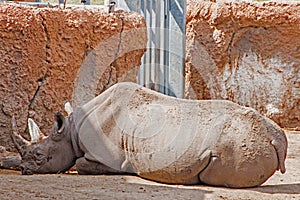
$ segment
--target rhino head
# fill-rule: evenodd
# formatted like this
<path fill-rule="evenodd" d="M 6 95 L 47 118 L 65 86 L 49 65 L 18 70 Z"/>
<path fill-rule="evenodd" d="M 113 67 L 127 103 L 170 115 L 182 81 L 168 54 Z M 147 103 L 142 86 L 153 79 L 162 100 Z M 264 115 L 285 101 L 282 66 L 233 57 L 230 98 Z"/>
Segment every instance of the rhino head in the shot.
<path fill-rule="evenodd" d="M 22 174 L 28 175 L 33 174 L 56 173 L 62 173 L 66 171 L 72 167 L 75 163 L 75 154 L 72 145 L 70 135 L 69 121 L 59 112 L 57 112 L 54 117 L 55 121 L 50 134 L 46 137 L 40 130 L 33 120 L 31 119 L 28 120 L 28 125 L 29 133 L 31 137 L 31 141 L 28 141 L 18 134 L 16 130 L 16 122 L 13 116 L 12 121 L 12 138 L 17 149 L 20 154 L 22 159 L 20 167 L 22 171 Z"/>

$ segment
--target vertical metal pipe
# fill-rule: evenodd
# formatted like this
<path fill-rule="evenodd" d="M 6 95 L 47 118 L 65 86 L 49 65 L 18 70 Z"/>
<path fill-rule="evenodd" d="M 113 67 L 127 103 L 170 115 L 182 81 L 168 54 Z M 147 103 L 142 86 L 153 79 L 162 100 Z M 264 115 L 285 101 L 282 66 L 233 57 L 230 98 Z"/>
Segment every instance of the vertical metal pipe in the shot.
<path fill-rule="evenodd" d="M 165 0 L 161 0 L 160 3 L 159 9 L 160 11 L 160 16 L 156 16 L 160 19 L 160 29 L 159 27 L 160 43 L 159 47 L 160 51 L 159 54 L 160 58 L 159 69 L 159 73 L 158 71 L 160 78 L 159 76 L 159 81 L 160 87 L 158 91 L 162 93 L 164 93 L 165 89 L 164 78 L 164 57 L 165 53 L 164 48 L 164 44 L 165 38 L 164 34 L 165 28 L 164 30 L 165 24 L 165 12 L 164 14 L 165 8 Z"/>
<path fill-rule="evenodd" d="M 154 55 L 155 53 L 155 60 L 153 64 L 154 70 L 154 83 L 155 85 L 153 90 L 160 91 L 160 60 L 161 42 L 160 32 L 161 26 L 161 4 L 161 0 L 157 0 L 156 3 L 155 12 L 155 28 L 154 26 L 155 34 L 155 50 Z"/>
<path fill-rule="evenodd" d="M 169 58 L 169 25 L 170 21 L 169 10 L 169 0 L 164 0 L 164 13 L 165 17 L 164 24 L 164 64 L 163 62 L 164 68 L 164 93 L 168 95 L 169 95 Z"/>
<path fill-rule="evenodd" d="M 147 0 L 147 13 L 146 18 L 148 25 L 147 23 L 148 39 L 148 47 L 147 58 L 147 62 L 145 66 L 145 86 L 148 87 L 150 86 L 151 82 L 151 73 L 152 55 L 153 42 L 152 37 L 153 37 L 152 30 L 152 0 Z"/>
<path fill-rule="evenodd" d="M 142 59 L 142 63 L 139 70 L 139 74 L 137 78 L 139 84 L 145 86 L 145 66 L 147 62 L 147 53 L 145 53 Z M 146 21 L 146 14 L 147 10 L 146 7 L 146 3 L 145 1 L 147 0 L 141 0 L 140 8 L 140 12 L 145 18 Z"/>

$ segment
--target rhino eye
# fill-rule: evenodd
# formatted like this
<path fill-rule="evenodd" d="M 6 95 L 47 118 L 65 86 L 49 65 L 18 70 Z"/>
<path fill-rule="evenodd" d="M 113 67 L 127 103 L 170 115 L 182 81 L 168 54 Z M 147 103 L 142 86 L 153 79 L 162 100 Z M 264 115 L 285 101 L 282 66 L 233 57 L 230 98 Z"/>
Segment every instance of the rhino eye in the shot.
<path fill-rule="evenodd" d="M 48 156 L 47 159 L 47 161 L 50 161 L 52 158 L 52 156 Z"/>
<path fill-rule="evenodd" d="M 37 154 L 36 152 L 36 156 L 39 157 L 43 156 L 43 154 L 38 152 Z"/>

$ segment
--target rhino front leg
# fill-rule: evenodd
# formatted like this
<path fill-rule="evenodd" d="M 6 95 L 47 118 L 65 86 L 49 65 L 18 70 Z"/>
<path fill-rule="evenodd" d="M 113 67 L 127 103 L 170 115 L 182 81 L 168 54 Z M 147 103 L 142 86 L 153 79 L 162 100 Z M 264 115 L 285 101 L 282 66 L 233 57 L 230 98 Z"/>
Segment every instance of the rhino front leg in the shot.
<path fill-rule="evenodd" d="M 82 157 L 76 160 L 76 168 L 78 172 L 78 174 L 85 175 L 92 175 L 109 174 L 119 174 L 123 173 L 119 171 L 106 166 L 100 163 L 88 160 L 84 157 Z"/>
<path fill-rule="evenodd" d="M 1 168 L 4 169 L 9 169 L 16 170 L 20 170 L 21 158 L 18 156 L 7 156 L 9 157 L 1 158 L 0 159 L 0 170 Z"/>

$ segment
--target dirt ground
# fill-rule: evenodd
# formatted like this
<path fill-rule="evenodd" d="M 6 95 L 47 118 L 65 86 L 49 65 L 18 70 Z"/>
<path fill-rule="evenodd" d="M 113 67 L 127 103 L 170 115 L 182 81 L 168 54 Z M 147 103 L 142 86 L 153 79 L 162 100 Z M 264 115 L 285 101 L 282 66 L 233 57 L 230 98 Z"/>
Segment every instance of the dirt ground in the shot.
<path fill-rule="evenodd" d="M 265 183 L 260 187 L 244 189 L 232 189 L 199 185 L 195 186 L 167 185 L 145 180 L 134 176 L 121 176 L 117 175 L 109 176 L 85 176 L 74 174 L 43 175 L 21 176 L 20 172 L 7 170 L 0 170 L 0 199 L 79 199 L 169 199 L 239 199 L 237 200 L 246 199 L 279 199 L 300 199 L 300 132 L 287 132 L 289 144 L 288 155 L 286 162 L 287 172 L 283 175 L 277 172 Z"/>

